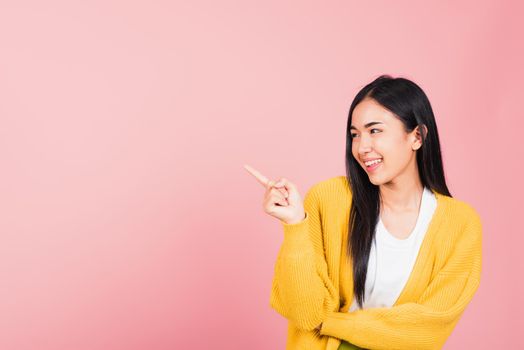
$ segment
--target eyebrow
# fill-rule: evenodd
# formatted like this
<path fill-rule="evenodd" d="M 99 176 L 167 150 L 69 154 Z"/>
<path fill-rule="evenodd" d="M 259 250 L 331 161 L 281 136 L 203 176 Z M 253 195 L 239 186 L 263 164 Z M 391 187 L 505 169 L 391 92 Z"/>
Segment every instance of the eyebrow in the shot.
<path fill-rule="evenodd" d="M 369 128 L 371 126 L 378 124 L 383 124 L 385 123 L 375 121 L 371 121 L 373 122 L 370 122 L 364 125 L 365 128 Z M 357 130 L 357 128 L 356 127 L 352 125 L 350 128 L 352 130 Z"/>

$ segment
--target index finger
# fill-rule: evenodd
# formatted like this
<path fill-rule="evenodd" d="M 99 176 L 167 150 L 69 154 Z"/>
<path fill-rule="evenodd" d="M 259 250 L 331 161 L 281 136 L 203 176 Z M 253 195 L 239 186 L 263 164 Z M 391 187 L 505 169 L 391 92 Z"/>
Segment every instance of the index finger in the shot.
<path fill-rule="evenodd" d="M 250 173 L 265 187 L 266 187 L 269 181 L 268 178 L 263 175 L 259 172 L 253 168 L 247 165 L 244 165 L 244 168 Z"/>

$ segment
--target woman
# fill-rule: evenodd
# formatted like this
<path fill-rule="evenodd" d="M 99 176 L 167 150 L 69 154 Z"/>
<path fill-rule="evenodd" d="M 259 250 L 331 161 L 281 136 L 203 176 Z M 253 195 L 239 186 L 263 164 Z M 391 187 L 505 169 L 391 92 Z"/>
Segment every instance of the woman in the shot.
<path fill-rule="evenodd" d="M 441 349 L 478 288 L 481 274 L 482 226 L 479 215 L 472 206 L 451 196 L 445 181 L 437 128 L 430 103 L 421 88 L 410 80 L 383 75 L 366 85 L 356 96 L 349 110 L 346 139 L 346 176 L 338 176 L 316 183 L 306 194 L 303 202 L 295 184 L 285 178 L 272 182 L 253 169 L 248 169 L 266 188 L 263 210 L 282 221 L 284 238 L 277 258 L 269 305 L 289 320 L 286 349 Z"/>

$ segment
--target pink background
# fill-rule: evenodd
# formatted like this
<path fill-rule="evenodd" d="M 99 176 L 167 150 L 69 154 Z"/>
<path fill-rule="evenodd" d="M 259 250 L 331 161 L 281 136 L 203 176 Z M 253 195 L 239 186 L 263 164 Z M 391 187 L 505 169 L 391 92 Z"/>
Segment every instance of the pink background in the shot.
<path fill-rule="evenodd" d="M 515 349 L 523 346 L 523 230 L 518 218 L 522 218 L 523 100 L 523 7 L 516 1 L 424 2 L 184 1 L 4 1 L 0 2 L 0 348 L 5 350 L 128 349 L 284 349 L 287 321 L 269 307 L 271 277 L 282 234 L 279 222 L 262 211 L 263 188 L 242 167 L 247 163 L 272 178 L 289 177 L 304 193 L 314 182 L 344 174 L 345 128 L 349 106 L 357 90 L 383 72 L 412 79 L 426 91 L 436 114 L 448 183 L 453 196 L 470 203 L 480 212 L 484 225 L 484 252 L 482 284 L 444 349 Z"/>

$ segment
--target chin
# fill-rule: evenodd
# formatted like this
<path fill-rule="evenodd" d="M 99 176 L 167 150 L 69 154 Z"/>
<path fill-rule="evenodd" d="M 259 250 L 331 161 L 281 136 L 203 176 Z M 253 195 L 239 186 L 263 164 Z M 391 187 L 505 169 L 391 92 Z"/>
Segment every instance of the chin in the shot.
<path fill-rule="evenodd" d="M 378 186 L 383 184 L 384 182 L 377 179 L 374 179 L 370 177 L 369 179 L 372 184 Z"/>
<path fill-rule="evenodd" d="M 376 177 L 375 178 L 371 177 L 369 177 L 369 181 L 374 185 L 378 186 L 390 184 L 392 180 L 390 179 L 385 179 L 381 177 L 380 178 Z"/>

